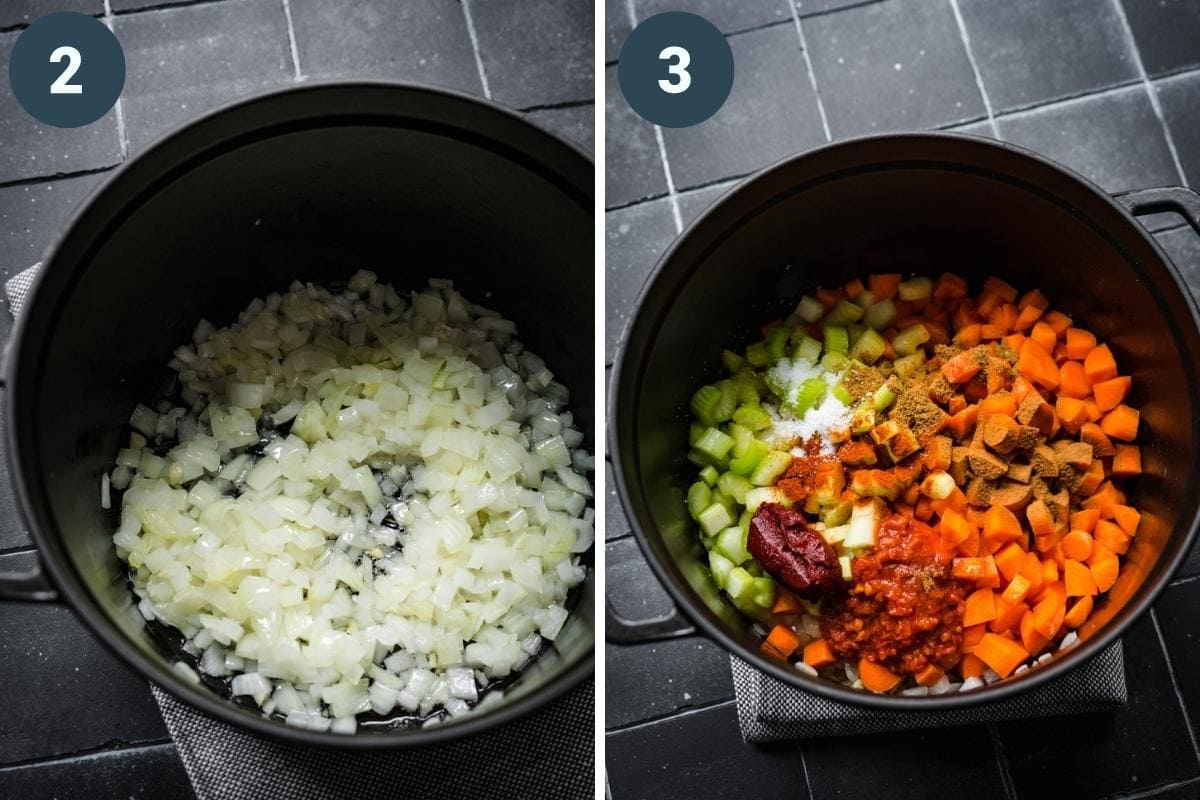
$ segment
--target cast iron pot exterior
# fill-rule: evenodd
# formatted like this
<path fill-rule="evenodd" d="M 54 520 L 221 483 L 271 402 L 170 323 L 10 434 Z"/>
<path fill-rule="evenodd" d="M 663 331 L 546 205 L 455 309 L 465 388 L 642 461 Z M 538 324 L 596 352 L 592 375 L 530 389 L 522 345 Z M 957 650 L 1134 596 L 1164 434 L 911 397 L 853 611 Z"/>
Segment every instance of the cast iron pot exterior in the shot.
<path fill-rule="evenodd" d="M 593 672 L 594 580 L 588 576 L 563 635 L 506 689 L 504 700 L 487 710 L 427 728 L 364 730 L 353 736 L 299 730 L 188 681 L 170 666 L 174 656 L 139 623 L 125 572 L 111 544 L 113 517 L 98 506 L 99 476 L 111 466 L 134 404 L 147 399 L 169 377 L 164 365 L 201 317 L 228 325 L 253 297 L 285 289 L 295 279 L 327 284 L 345 281 L 356 269 L 369 268 L 401 288 L 420 288 L 429 277 L 449 277 L 468 298 L 495 308 L 518 323 L 521 337 L 572 391 L 572 405 L 591 446 L 594 434 L 593 315 L 593 165 L 582 152 L 494 105 L 467 96 L 415 86 L 363 83 L 314 85 L 261 96 L 225 108 L 182 128 L 124 166 L 80 209 L 46 259 L 10 342 L 6 368 L 9 459 L 17 494 L 52 586 L 43 575 L 0 575 L 0 598 L 65 600 L 102 641 L 149 679 L 210 715 L 251 730 L 301 743 L 352 748 L 393 748 L 452 739 L 508 721 L 560 695 Z"/>
<path fill-rule="evenodd" d="M 610 436 L 618 491 L 641 549 L 679 609 L 660 619 L 630 623 L 608 608 L 607 637 L 620 642 L 655 640 L 691 633 L 693 624 L 736 656 L 789 685 L 837 701 L 890 710 L 926 711 L 982 704 L 1027 690 L 1077 666 L 1106 646 L 1151 604 L 1185 555 L 1197 528 L 1200 421 L 1197 405 L 1200 341 L 1196 305 L 1177 269 L 1122 203 L 1136 214 L 1176 210 L 1200 231 L 1200 198 L 1186 189 L 1168 188 L 1129 193 L 1120 203 L 1083 178 L 1031 152 L 991 140 L 951 133 L 874 136 L 835 144 L 779 162 L 733 189 L 686 229 L 660 260 L 639 298 L 615 367 Z M 986 275 L 997 274 L 1022 290 L 1037 287 L 1059 308 L 1112 345 L 1119 364 L 1135 378 L 1130 402 L 1141 409 L 1144 474 L 1134 482 L 1130 501 L 1145 513 L 1119 581 L 1080 632 L 1081 642 L 1037 669 L 972 692 L 935 697 L 874 695 L 808 676 L 762 654 L 747 622 L 716 589 L 682 497 L 695 472 L 687 460 L 688 398 L 697 387 L 720 376 L 720 351 L 752 340 L 760 323 L 788 315 L 803 292 L 879 270 L 936 275 L 945 269 L 964 275 L 976 289 Z"/>

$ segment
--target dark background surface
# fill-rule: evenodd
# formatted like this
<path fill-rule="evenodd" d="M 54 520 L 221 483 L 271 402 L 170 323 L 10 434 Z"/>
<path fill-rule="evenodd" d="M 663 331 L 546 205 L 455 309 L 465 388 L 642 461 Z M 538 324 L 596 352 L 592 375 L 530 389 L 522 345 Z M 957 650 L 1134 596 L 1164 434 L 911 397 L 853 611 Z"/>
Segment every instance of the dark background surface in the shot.
<path fill-rule="evenodd" d="M 739 178 L 784 156 L 832 140 L 877 131 L 936 128 L 1008 139 L 1058 159 L 1111 191 L 1167 184 L 1200 184 L 1200 0 L 878 0 L 640 0 L 607 0 L 607 358 L 610 363 L 639 289 L 658 256 L 678 231 Z M 1200 759 L 1195 721 L 1200 713 L 1200 556 L 1194 551 L 1151 615 L 1140 621 L 1124 639 L 1130 702 L 1116 713 L 909 733 L 752 746 L 743 743 L 737 726 L 728 655 L 703 637 L 630 647 L 607 645 L 607 768 L 611 798 L 975 798 L 1200 798 Z M 614 81 L 620 44 L 632 23 L 666 9 L 702 13 L 725 32 L 737 62 L 733 94 L 716 117 L 692 129 L 659 131 L 630 112 Z M 623 615 L 637 620 L 668 612 L 669 600 L 648 568 L 610 488 L 606 547 L 609 596 Z M 1176 217 L 1160 216 L 1147 222 L 1200 295 L 1200 239 Z"/>
<path fill-rule="evenodd" d="M 591 151 L 593 136 L 593 0 L 0 0 L 0 283 L 39 260 L 78 202 L 113 169 L 178 124 L 245 94 L 306 81 L 369 78 L 411 81 L 453 88 L 497 100 Z M 191 798 L 193 792 L 146 683 L 108 653 L 63 606 L 0 603 L 0 798 Z M 124 47 L 128 72 L 120 106 L 90 127 L 60 131 L 36 122 L 19 108 L 8 87 L 8 57 L 21 30 L 36 18 L 59 9 L 93 14 L 109 22 Z M 0 571 L 24 569 L 33 563 L 30 537 L 15 505 L 5 460 L 0 452 Z M 0 310 L 0 346 L 7 340 L 12 323 L 7 308 Z"/>

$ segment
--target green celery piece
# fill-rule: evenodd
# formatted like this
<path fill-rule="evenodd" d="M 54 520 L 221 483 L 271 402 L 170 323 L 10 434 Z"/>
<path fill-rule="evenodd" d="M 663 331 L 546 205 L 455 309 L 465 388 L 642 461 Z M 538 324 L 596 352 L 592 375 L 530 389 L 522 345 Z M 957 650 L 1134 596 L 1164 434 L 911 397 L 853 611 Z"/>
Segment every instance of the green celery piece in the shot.
<path fill-rule="evenodd" d="M 841 525 L 848 521 L 851 515 L 853 505 L 853 501 L 839 501 L 838 503 L 823 507 L 820 513 L 822 521 L 828 527 L 836 527 Z"/>
<path fill-rule="evenodd" d="M 872 406 L 875 411 L 881 412 L 888 408 L 896 400 L 897 394 L 889 384 L 885 383 L 874 392 L 872 399 Z"/>
<path fill-rule="evenodd" d="M 852 302 L 845 300 L 839 300 L 835 306 L 829 312 L 825 317 L 824 323 L 829 325 L 842 326 L 857 322 L 861 317 L 863 313 L 863 308 Z"/>
<path fill-rule="evenodd" d="M 735 564 L 714 550 L 711 550 L 708 555 L 709 559 L 709 564 L 714 580 L 719 588 L 724 589 L 727 585 L 729 574 L 735 567 Z"/>
<path fill-rule="evenodd" d="M 782 401 L 786 402 L 791 391 L 791 386 L 773 371 L 766 373 L 765 382 L 770 392 Z"/>
<path fill-rule="evenodd" d="M 734 521 L 733 516 L 725 506 L 720 503 L 714 502 L 706 508 L 699 514 L 698 519 L 702 529 L 708 536 L 714 536 L 720 531 L 730 526 Z"/>
<path fill-rule="evenodd" d="M 740 526 L 732 526 L 721 531 L 718 535 L 713 550 L 728 559 L 735 565 L 740 565 L 750 560 L 750 555 L 747 550 Z"/>
<path fill-rule="evenodd" d="M 743 405 L 736 410 L 733 416 L 733 421 L 753 431 L 759 431 L 768 428 L 773 424 L 770 416 L 762 406 L 756 403 L 752 405 L 748 404 Z"/>
<path fill-rule="evenodd" d="M 837 372 L 845 365 L 848 360 L 844 354 L 832 352 L 826 352 L 820 361 L 822 365 L 828 372 Z"/>
<path fill-rule="evenodd" d="M 785 357 L 787 344 L 791 334 L 791 330 L 785 326 L 781 325 L 769 331 L 767 335 L 766 344 L 768 362 L 773 365 Z"/>
<path fill-rule="evenodd" d="M 928 277 L 916 277 L 900 283 L 898 287 L 898 296 L 900 300 L 907 301 L 914 301 L 930 297 L 932 293 L 932 280 Z"/>
<path fill-rule="evenodd" d="M 739 404 L 736 389 L 732 381 L 728 380 L 717 381 L 716 387 L 721 391 L 721 396 L 713 411 L 715 418 L 718 422 L 729 420 Z"/>
<path fill-rule="evenodd" d="M 815 298 L 805 295 L 800 300 L 795 312 L 797 316 L 808 323 L 814 323 L 824 314 L 825 310 L 823 304 Z"/>
<path fill-rule="evenodd" d="M 924 325 L 918 323 L 907 328 L 896 334 L 892 340 L 893 347 L 898 355 L 907 356 L 916 352 L 919 347 L 930 339 L 930 334 Z"/>
<path fill-rule="evenodd" d="M 827 386 L 823 378 L 815 377 L 806 380 L 801 384 L 795 398 L 788 406 L 798 417 L 802 417 L 807 411 L 820 403 L 824 396 Z"/>
<path fill-rule="evenodd" d="M 722 362 L 724 366 L 731 374 L 736 373 L 745 367 L 747 363 L 743 357 L 729 350 L 725 350 L 722 354 Z"/>
<path fill-rule="evenodd" d="M 834 325 L 828 325 L 823 328 L 824 338 L 824 347 L 827 352 L 845 354 L 849 351 L 849 338 L 847 328 Z"/>
<path fill-rule="evenodd" d="M 695 445 L 696 449 L 708 455 L 715 460 L 724 459 L 734 446 L 734 438 L 714 427 L 709 427 Z"/>
<path fill-rule="evenodd" d="M 804 336 L 797 345 L 794 351 L 794 358 L 814 363 L 821 357 L 822 343 L 808 336 Z"/>
<path fill-rule="evenodd" d="M 723 492 L 719 487 L 713 488 L 713 502 L 724 506 L 728 512 L 731 518 L 736 517 L 739 512 L 737 502 Z"/>
<path fill-rule="evenodd" d="M 751 344 L 747 347 L 746 354 L 746 359 L 752 366 L 761 368 L 767 366 L 770 362 L 767 352 L 765 340 Z"/>
<path fill-rule="evenodd" d="M 851 432 L 857 434 L 869 432 L 875 425 L 875 411 L 870 398 L 863 398 L 855 408 L 852 414 L 851 421 Z"/>
<path fill-rule="evenodd" d="M 926 359 L 924 351 L 918 350 L 910 354 L 897 359 L 893 366 L 896 373 L 901 379 L 906 379 L 917 371 L 924 363 Z"/>
<path fill-rule="evenodd" d="M 731 459 L 729 463 L 729 468 L 731 472 L 747 479 L 769 451 L 768 445 L 755 438 L 744 455 Z"/>
<path fill-rule="evenodd" d="M 866 325 L 860 324 L 852 324 L 847 326 L 847 329 L 851 346 L 857 341 L 868 328 Z"/>
<path fill-rule="evenodd" d="M 850 298 L 854 303 L 864 308 L 864 310 L 875 304 L 875 295 L 869 290 L 865 290 L 854 297 Z"/>
<path fill-rule="evenodd" d="M 715 386 L 707 385 L 699 388 L 692 396 L 690 404 L 693 415 L 708 427 L 719 421 L 715 414 L 722 398 L 722 391 Z"/>
<path fill-rule="evenodd" d="M 743 567 L 736 566 L 727 572 L 725 590 L 738 607 L 749 600 L 752 589 L 753 576 Z"/>
<path fill-rule="evenodd" d="M 750 368 L 740 372 L 731 378 L 737 400 L 739 405 L 758 404 L 760 400 L 759 387 L 759 380 L 756 374 Z"/>
<path fill-rule="evenodd" d="M 740 457 L 744 454 L 750 443 L 754 439 L 753 432 L 747 428 L 736 423 L 732 423 L 728 425 L 727 433 L 734 439 L 732 451 L 733 457 Z"/>
<path fill-rule="evenodd" d="M 862 322 L 872 329 L 879 331 L 887 328 L 894 322 L 897 316 L 897 311 L 893 299 L 889 298 L 868 306 L 864 312 Z"/>
<path fill-rule="evenodd" d="M 883 355 L 886 345 L 880 334 L 872 329 L 866 328 L 850 348 L 849 356 L 860 360 L 868 364 L 873 364 Z"/>
<path fill-rule="evenodd" d="M 752 578 L 750 589 L 750 599 L 753 603 L 761 608 L 771 608 L 774 604 L 776 589 L 774 580 L 768 576 Z"/>
<path fill-rule="evenodd" d="M 769 451 L 750 477 L 751 483 L 757 486 L 765 486 L 772 485 L 786 470 L 791 462 L 791 456 L 788 452 L 776 451 Z"/>
<path fill-rule="evenodd" d="M 712 491 L 710 487 L 702 481 L 698 481 L 690 486 L 687 495 L 687 505 L 689 512 L 693 518 L 698 520 L 700 513 L 712 503 Z"/>
<path fill-rule="evenodd" d="M 719 477 L 718 484 L 720 490 L 731 498 L 740 505 L 744 505 L 746 492 L 753 488 L 753 485 L 744 477 L 732 472 L 726 472 Z"/>
<path fill-rule="evenodd" d="M 690 462 L 701 469 L 711 466 L 723 471 L 728 464 L 728 460 L 724 458 L 716 459 L 709 454 L 703 451 L 693 447 L 689 452 L 687 457 Z"/>
<path fill-rule="evenodd" d="M 694 447 L 706 430 L 707 430 L 708 426 L 699 422 L 691 422 L 689 428 L 689 445 Z"/>
<path fill-rule="evenodd" d="M 704 483 L 711 487 L 716 486 L 719 473 L 712 465 L 706 466 L 700 471 L 699 476 Z"/>
<path fill-rule="evenodd" d="M 840 381 L 832 387 L 832 394 L 844 405 L 850 405 L 852 401 L 852 397 L 841 381 Z"/>

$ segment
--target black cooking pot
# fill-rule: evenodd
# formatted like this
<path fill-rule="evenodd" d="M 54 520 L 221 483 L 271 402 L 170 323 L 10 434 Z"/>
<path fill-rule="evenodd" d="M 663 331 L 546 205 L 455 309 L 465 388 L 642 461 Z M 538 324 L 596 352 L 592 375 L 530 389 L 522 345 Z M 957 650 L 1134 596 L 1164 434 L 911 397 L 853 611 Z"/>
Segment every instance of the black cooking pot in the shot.
<path fill-rule="evenodd" d="M 145 676 L 213 716 L 252 730 L 306 743 L 372 748 L 395 747 L 454 738 L 513 719 L 573 687 L 593 671 L 594 585 L 591 576 L 577 591 L 573 613 L 557 642 L 505 688 L 500 703 L 431 728 L 362 724 L 354 737 L 304 731 L 264 717 L 253 705 L 231 700 L 223 684 L 193 685 L 172 668 L 180 642 L 138 621 L 125 571 L 110 542 L 115 520 L 99 507 L 99 476 L 111 467 L 135 403 L 151 398 L 167 376 L 165 365 L 201 317 L 228 325 L 252 298 L 286 288 L 294 280 L 342 283 L 357 269 L 370 268 L 400 288 L 421 288 L 429 277 L 450 277 L 468 298 L 495 308 L 519 324 L 521 337 L 572 392 L 572 407 L 589 439 L 594 433 L 593 316 L 593 166 L 581 152 L 496 106 L 462 95 L 416 87 L 378 84 L 343 84 L 290 89 L 233 105 L 188 125 L 122 167 L 80 209 L 46 259 L 9 344 L 7 371 L 8 450 L 19 499 L 48 575 L 0 575 L 0 599 L 64 599 L 100 639 Z"/>
<path fill-rule="evenodd" d="M 1181 188 L 1153 189 L 1112 197 L 1078 175 L 1023 149 L 986 139 L 952 134 L 879 135 L 840 143 L 785 160 L 737 186 L 694 222 L 664 254 L 640 296 L 615 368 L 611 437 L 618 491 L 642 550 L 679 608 L 663 619 L 630 623 L 608 608 L 607 637 L 614 642 L 637 642 L 701 632 L 770 676 L 833 700 L 894 710 L 925 710 L 973 705 L 1027 690 L 1077 666 L 1114 640 L 1154 601 L 1186 553 L 1197 528 L 1200 421 L 1197 404 L 1200 343 L 1196 305 L 1177 269 L 1133 215 L 1178 211 L 1200 232 L 1200 196 Z M 1041 289 L 1055 306 L 1110 343 L 1123 370 L 1134 375 L 1131 403 L 1141 409 L 1144 474 L 1134 482 L 1130 501 L 1143 512 L 1142 523 L 1118 581 L 1080 632 L 1081 642 L 1036 669 L 972 692 L 933 697 L 878 696 L 804 674 L 760 653 L 759 639 L 714 584 L 682 497 L 695 472 L 687 460 L 688 400 L 697 387 L 718 378 L 722 349 L 749 341 L 762 322 L 790 314 L 802 293 L 877 271 L 962 274 L 977 287 L 987 275 L 998 275 L 1018 287 Z"/>

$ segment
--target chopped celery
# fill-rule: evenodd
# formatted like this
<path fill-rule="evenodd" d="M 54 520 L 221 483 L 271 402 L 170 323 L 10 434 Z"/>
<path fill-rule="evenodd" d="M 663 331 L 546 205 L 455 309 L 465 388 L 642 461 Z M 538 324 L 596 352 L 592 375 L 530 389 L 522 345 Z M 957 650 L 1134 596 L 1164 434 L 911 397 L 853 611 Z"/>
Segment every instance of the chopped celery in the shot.
<path fill-rule="evenodd" d="M 715 459 L 709 454 L 693 447 L 689 452 L 687 457 L 689 461 L 699 468 L 703 468 L 711 465 L 718 468 L 723 469 L 727 463 L 727 459 Z"/>
<path fill-rule="evenodd" d="M 875 426 L 875 411 L 870 399 L 864 398 L 853 411 L 850 425 L 852 433 L 858 434 L 865 433 L 870 430 Z"/>
<path fill-rule="evenodd" d="M 849 357 L 857 359 L 867 364 L 873 364 L 883 355 L 886 345 L 880 334 L 872 329 L 866 328 L 850 348 Z"/>
<path fill-rule="evenodd" d="M 774 604 L 776 588 L 773 579 L 767 576 L 753 578 L 750 587 L 750 600 L 759 607 L 769 609 Z"/>
<path fill-rule="evenodd" d="M 722 380 L 715 385 L 721 392 L 721 396 L 713 411 L 716 422 L 730 420 L 738 405 L 737 389 L 731 380 Z"/>
<path fill-rule="evenodd" d="M 801 319 L 808 323 L 814 323 L 823 315 L 825 310 L 823 304 L 818 300 L 805 294 L 801 299 L 796 309 L 795 314 Z"/>
<path fill-rule="evenodd" d="M 786 471 L 791 462 L 791 456 L 788 452 L 776 451 L 770 451 L 763 459 L 750 477 L 751 482 L 757 486 L 770 486 Z"/>
<path fill-rule="evenodd" d="M 836 372 L 841 369 L 848 360 L 844 354 L 833 352 L 826 352 L 821 360 L 821 364 L 827 371 Z"/>
<path fill-rule="evenodd" d="M 849 392 L 840 381 L 832 387 L 832 394 L 844 405 L 850 405 L 852 401 L 852 397 Z"/>
<path fill-rule="evenodd" d="M 700 470 L 699 476 L 710 488 L 716 485 L 719 473 L 712 465 L 709 465 Z"/>
<path fill-rule="evenodd" d="M 689 427 L 689 445 L 694 447 L 706 430 L 707 430 L 708 426 L 699 422 L 692 422 Z"/>
<path fill-rule="evenodd" d="M 710 456 L 715 460 L 724 459 L 734 445 L 734 438 L 714 427 L 709 427 L 695 445 L 696 449 Z"/>
<path fill-rule="evenodd" d="M 730 460 L 729 465 L 730 471 L 747 479 L 769 451 L 768 445 L 757 439 L 753 439 L 748 446 L 743 454 Z"/>
<path fill-rule="evenodd" d="M 850 530 L 849 524 L 842 524 L 832 527 L 827 527 L 822 533 L 823 538 L 831 545 L 839 544 L 845 540 Z"/>
<path fill-rule="evenodd" d="M 824 396 L 827 386 L 823 378 L 815 377 L 806 380 L 801 384 L 793 399 L 786 404 L 798 417 L 802 417 L 807 411 L 820 403 Z"/>
<path fill-rule="evenodd" d="M 877 542 L 877 534 L 883 514 L 883 503 L 877 497 L 870 500 L 863 500 L 856 503 L 853 509 L 849 523 L 849 530 L 842 544 L 845 549 L 854 549 L 866 547 L 873 547 Z"/>
<path fill-rule="evenodd" d="M 709 551 L 709 564 L 714 580 L 719 588 L 726 588 L 730 571 L 734 569 L 735 565 L 731 561 L 715 551 Z"/>
<path fill-rule="evenodd" d="M 730 514 L 731 518 L 737 515 L 737 508 L 738 504 L 721 490 L 719 486 L 713 488 L 713 502 L 724 506 Z"/>
<path fill-rule="evenodd" d="M 718 486 L 723 493 L 731 497 L 740 505 L 744 505 L 746 492 L 754 488 L 752 484 L 744 477 L 731 472 L 726 472 L 719 477 L 718 482 Z"/>
<path fill-rule="evenodd" d="M 858 321 L 863 313 L 863 308 L 854 303 L 844 300 L 839 300 L 835 306 L 826 315 L 824 320 L 825 324 L 832 325 L 847 325 Z"/>
<path fill-rule="evenodd" d="M 722 391 L 715 386 L 707 385 L 697 390 L 692 396 L 690 406 L 695 417 L 705 424 L 711 426 L 718 421 L 715 415 L 716 410 L 722 399 Z"/>
<path fill-rule="evenodd" d="M 720 503 L 714 502 L 702 511 L 698 516 L 698 520 L 704 532 L 711 537 L 720 531 L 730 526 L 733 522 L 733 516 L 725 506 Z"/>
<path fill-rule="evenodd" d="M 770 363 L 765 340 L 749 345 L 746 350 L 746 360 L 752 365 L 756 367 L 765 367 Z"/>
<path fill-rule="evenodd" d="M 736 423 L 731 423 L 728 427 L 727 433 L 733 438 L 734 443 L 732 447 L 733 456 L 738 457 L 744 455 L 752 440 L 754 439 L 753 432 L 747 428 Z"/>
<path fill-rule="evenodd" d="M 869 290 L 865 290 L 856 296 L 851 298 L 856 304 L 866 309 L 875 304 L 875 295 Z"/>
<path fill-rule="evenodd" d="M 834 325 L 828 325 L 823 328 L 824 338 L 824 346 L 826 351 L 845 354 L 849 351 L 849 338 L 847 328 Z"/>
<path fill-rule="evenodd" d="M 893 299 L 889 298 L 867 306 L 862 318 L 862 322 L 872 329 L 879 331 L 887 328 L 894 322 L 897 316 L 897 312 Z"/>
<path fill-rule="evenodd" d="M 796 347 L 794 353 L 794 358 L 804 360 L 814 364 L 821 357 L 822 343 L 808 336 L 804 336 Z"/>
<path fill-rule="evenodd" d="M 898 295 L 901 300 L 908 301 L 913 301 L 927 298 L 931 296 L 932 292 L 932 280 L 927 277 L 917 277 L 910 280 L 900 283 L 898 289 Z"/>
<path fill-rule="evenodd" d="M 840 555 L 838 559 L 843 579 L 849 581 L 853 579 L 851 557 L 848 555 Z"/>
<path fill-rule="evenodd" d="M 849 341 L 851 345 L 859 339 L 864 332 L 868 329 L 866 325 L 860 324 L 852 324 L 847 326 Z"/>
<path fill-rule="evenodd" d="M 764 503 L 773 503 L 783 505 L 791 505 L 783 490 L 773 486 L 764 486 L 753 489 L 746 493 L 745 502 L 748 511 L 755 512 Z"/>
<path fill-rule="evenodd" d="M 744 567 L 736 566 L 726 574 L 726 583 L 725 590 L 738 606 L 749 599 L 753 577 Z"/>
<path fill-rule="evenodd" d="M 883 383 L 874 393 L 872 399 L 872 406 L 874 410 L 882 412 L 889 407 L 896 400 L 897 394 L 893 388 L 887 383 Z"/>
<path fill-rule="evenodd" d="M 786 401 L 790 393 L 791 389 L 790 385 L 780 376 L 773 371 L 767 373 L 765 381 L 769 391 L 782 401 Z"/>
<path fill-rule="evenodd" d="M 923 350 L 918 350 L 910 354 L 896 360 L 893 366 L 897 375 L 903 379 L 905 379 L 914 374 L 925 363 L 925 354 Z"/>
<path fill-rule="evenodd" d="M 735 565 L 740 565 L 751 559 L 746 547 L 746 543 L 739 525 L 723 529 L 718 535 L 713 550 L 728 559 Z"/>
<path fill-rule="evenodd" d="M 843 525 L 849 520 L 853 505 L 852 501 L 848 500 L 840 500 L 835 504 L 823 507 L 820 513 L 821 518 L 825 525 L 835 527 Z"/>
<path fill-rule="evenodd" d="M 740 407 L 734 412 L 733 419 L 736 423 L 754 431 L 764 430 L 772 425 L 772 419 L 762 406 L 757 404 L 752 405 L 747 404 Z"/>
<path fill-rule="evenodd" d="M 746 360 L 737 354 L 725 349 L 722 354 L 722 361 L 725 368 L 732 373 L 736 373 L 746 366 Z"/>
<path fill-rule="evenodd" d="M 752 370 L 747 369 L 733 376 L 730 380 L 734 390 L 734 395 L 738 405 L 753 404 L 758 404 L 760 400 L 759 382 L 755 374 Z"/>
<path fill-rule="evenodd" d="M 766 341 L 766 346 L 768 363 L 774 364 L 786 356 L 786 346 L 791 334 L 791 330 L 785 326 L 781 325 L 769 331 Z"/>
<path fill-rule="evenodd" d="M 924 325 L 918 323 L 899 332 L 892 338 L 892 344 L 898 355 L 907 356 L 916 352 L 919 347 L 930 339 L 930 334 Z"/>
<path fill-rule="evenodd" d="M 703 482 L 699 481 L 690 485 L 687 495 L 687 505 L 689 512 L 693 518 L 698 520 L 700 513 L 712 503 L 712 492 L 709 486 Z"/>

